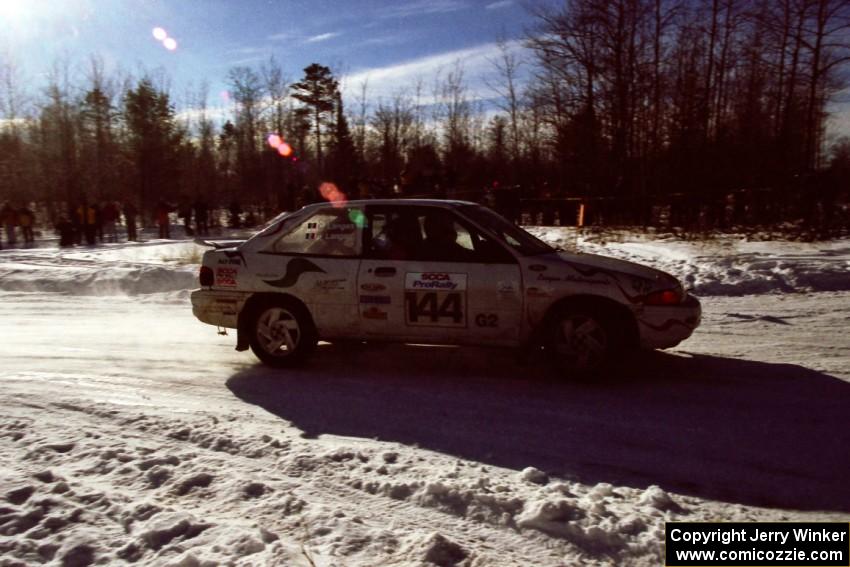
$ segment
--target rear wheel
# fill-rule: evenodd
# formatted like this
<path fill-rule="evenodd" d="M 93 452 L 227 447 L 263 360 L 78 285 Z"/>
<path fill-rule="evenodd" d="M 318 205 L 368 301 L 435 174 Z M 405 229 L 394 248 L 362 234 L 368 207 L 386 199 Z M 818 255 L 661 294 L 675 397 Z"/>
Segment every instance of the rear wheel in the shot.
<path fill-rule="evenodd" d="M 554 317 L 550 325 L 547 346 L 553 360 L 559 370 L 576 375 L 590 375 L 604 367 L 610 361 L 610 357 L 616 345 L 616 340 L 609 321 L 598 315 L 580 310 L 570 309 L 563 311 Z"/>
<path fill-rule="evenodd" d="M 295 302 L 282 301 L 260 305 L 256 310 L 251 327 L 250 346 L 257 357 L 269 366 L 282 367 L 292 366 L 301 363 L 316 345 L 317 340 L 312 321 L 304 308 Z"/>

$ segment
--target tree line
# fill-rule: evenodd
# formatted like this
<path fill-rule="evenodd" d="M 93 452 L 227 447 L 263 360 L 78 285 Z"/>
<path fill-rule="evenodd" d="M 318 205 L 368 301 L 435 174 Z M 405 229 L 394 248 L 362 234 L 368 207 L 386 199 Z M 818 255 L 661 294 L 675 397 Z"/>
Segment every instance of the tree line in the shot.
<path fill-rule="evenodd" d="M 809 222 L 835 223 L 836 207 L 850 180 L 850 140 L 826 144 L 827 110 L 847 83 L 850 54 L 850 0 L 570 0 L 532 8 L 535 22 L 522 43 L 500 41 L 487 78 L 488 98 L 472 91 L 462 61 L 443 71 L 432 85 L 421 80 L 401 87 L 392 97 L 370 98 L 368 82 L 349 86 L 345 105 L 340 84 L 344 77 L 315 62 L 293 82 L 273 58 L 256 67 L 236 66 L 227 75 L 231 108 L 226 117 L 209 108 L 206 87 L 187 94 L 178 113 L 169 78 L 161 72 L 107 75 L 102 61 L 92 57 L 83 73 L 72 73 L 70 63 L 57 63 L 42 85 L 27 85 L 11 58 L 0 58 L 0 200 L 46 203 L 53 217 L 82 201 L 133 201 L 142 211 L 151 211 L 159 201 L 204 200 L 215 206 L 236 201 L 284 211 L 319 199 L 318 183 L 331 180 L 348 196 L 445 196 L 505 203 L 526 203 L 529 212 L 565 218 L 573 215 L 562 200 L 573 198 L 588 202 L 590 218 L 605 222 L 651 223 L 657 220 L 656 204 L 674 203 L 667 217 L 720 224 L 738 207 L 741 222 L 776 222 L 801 218 Z"/>

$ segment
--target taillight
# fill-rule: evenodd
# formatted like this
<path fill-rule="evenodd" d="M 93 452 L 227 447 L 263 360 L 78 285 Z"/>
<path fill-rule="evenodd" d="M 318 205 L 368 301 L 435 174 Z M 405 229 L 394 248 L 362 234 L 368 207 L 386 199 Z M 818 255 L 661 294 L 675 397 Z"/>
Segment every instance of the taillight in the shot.
<path fill-rule="evenodd" d="M 214 274 L 212 268 L 202 265 L 200 269 L 199 277 L 200 285 L 206 287 L 214 285 Z"/>
<path fill-rule="evenodd" d="M 643 297 L 643 303 L 647 305 L 678 305 L 681 301 L 681 294 L 674 290 L 662 290 L 660 291 L 653 292 Z"/>

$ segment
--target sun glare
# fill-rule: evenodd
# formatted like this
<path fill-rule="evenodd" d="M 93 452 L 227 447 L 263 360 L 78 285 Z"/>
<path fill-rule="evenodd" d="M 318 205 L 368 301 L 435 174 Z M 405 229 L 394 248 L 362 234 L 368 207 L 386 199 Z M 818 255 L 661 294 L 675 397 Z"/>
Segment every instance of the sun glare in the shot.
<path fill-rule="evenodd" d="M 23 0 L 0 0 L 0 23 L 14 25 L 21 22 L 27 14 L 27 7 L 28 3 Z"/>

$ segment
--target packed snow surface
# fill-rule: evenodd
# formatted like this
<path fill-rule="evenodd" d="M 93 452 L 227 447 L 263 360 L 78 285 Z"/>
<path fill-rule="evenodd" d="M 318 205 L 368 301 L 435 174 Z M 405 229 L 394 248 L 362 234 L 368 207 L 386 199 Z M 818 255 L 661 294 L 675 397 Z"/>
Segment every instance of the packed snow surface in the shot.
<path fill-rule="evenodd" d="M 629 236 L 604 244 L 590 236 L 579 240 L 579 250 L 641 261 L 685 278 L 702 298 L 705 319 L 693 337 L 671 352 L 644 354 L 594 384 L 554 377 L 540 360 L 520 366 L 509 351 L 405 345 L 322 345 L 303 368 L 281 372 L 260 366 L 251 354 L 232 351 L 236 340 L 194 320 L 188 302 L 202 248 L 190 242 L 147 242 L 58 251 L 50 248 L 0 251 L 0 496 L 0 565 L 55 564 L 374 566 L 378 565 L 661 565 L 664 521 L 850 520 L 848 409 L 850 405 L 850 345 L 844 336 L 850 322 L 849 241 L 821 243 L 749 242 L 736 238 L 699 242 Z M 558 229 L 538 229 L 545 239 L 567 245 L 576 237 Z"/>

